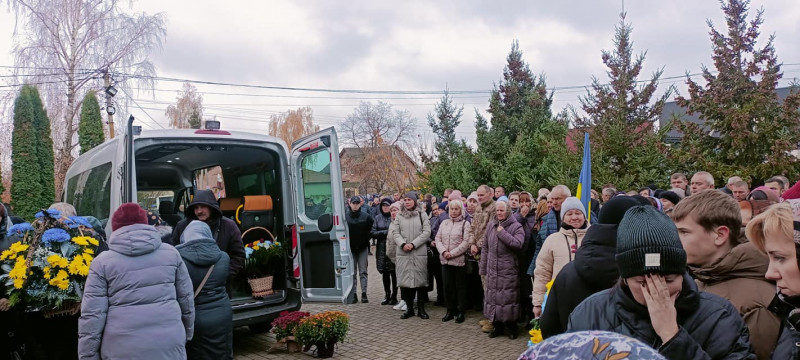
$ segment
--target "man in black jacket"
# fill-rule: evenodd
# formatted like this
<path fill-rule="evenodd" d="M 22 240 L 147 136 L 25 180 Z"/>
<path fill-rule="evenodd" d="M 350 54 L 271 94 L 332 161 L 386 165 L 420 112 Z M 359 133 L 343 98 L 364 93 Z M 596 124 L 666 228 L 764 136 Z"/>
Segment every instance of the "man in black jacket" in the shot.
<path fill-rule="evenodd" d="M 196 192 L 192 201 L 186 209 L 185 213 L 186 219 L 182 220 L 176 225 L 171 238 L 171 244 L 176 245 L 180 244 L 180 238 L 183 232 L 190 222 L 194 220 L 199 220 L 208 224 L 211 229 L 214 239 L 221 250 L 226 252 L 230 258 L 229 277 L 236 274 L 244 267 L 245 253 L 244 246 L 241 237 L 241 232 L 234 221 L 224 217 L 214 194 L 211 190 L 201 190 Z"/>
<path fill-rule="evenodd" d="M 353 196 L 350 200 L 349 205 L 349 210 L 346 217 L 350 239 L 349 243 L 352 255 L 353 255 L 354 273 L 358 273 L 362 292 L 362 303 L 368 303 L 367 293 L 366 295 L 368 276 L 368 259 L 372 225 L 374 220 L 367 212 L 361 210 L 362 204 L 361 198 L 357 196 Z M 357 298 L 354 294 L 353 299 L 353 303 L 357 303 Z"/>

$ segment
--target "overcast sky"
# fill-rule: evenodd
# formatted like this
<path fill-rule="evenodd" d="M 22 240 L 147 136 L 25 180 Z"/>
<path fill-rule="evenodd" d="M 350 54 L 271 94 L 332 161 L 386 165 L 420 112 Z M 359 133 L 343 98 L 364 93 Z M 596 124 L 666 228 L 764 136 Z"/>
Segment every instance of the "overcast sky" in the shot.
<path fill-rule="evenodd" d="M 622 6 L 621 0 L 549 1 L 342 1 L 318 0 L 287 1 L 180 1 L 142 0 L 134 2 L 133 12 L 166 13 L 168 34 L 162 51 L 152 55 L 159 76 L 231 83 L 309 88 L 418 91 L 467 90 L 489 90 L 500 78 L 513 39 L 518 39 L 526 61 L 535 73 L 545 73 L 549 88 L 589 84 L 593 75 L 605 80 L 605 69 L 599 56 L 602 49 L 611 49 L 614 31 Z M 690 0 L 629 0 L 624 5 L 633 28 L 634 51 L 647 51 L 644 76 L 663 66 L 665 77 L 699 72 L 702 64 L 711 65 L 707 18 L 720 28 L 725 26 L 718 2 Z M 312 106 L 317 123 L 323 128 L 339 123 L 361 100 L 390 102 L 397 109 L 409 109 L 417 119 L 419 133 L 429 133 L 426 118 L 439 98 L 435 95 L 368 95 L 250 89 L 238 87 L 196 85 L 204 95 L 207 116 L 217 115 L 225 129 L 265 131 L 269 115 L 306 105 Z M 779 61 L 784 63 L 785 80 L 800 76 L 800 0 L 761 0 L 751 2 L 751 18 L 761 6 L 765 10 L 761 41 L 773 33 Z M 133 106 L 128 109 L 149 128 L 158 128 L 148 116 L 166 127 L 165 107 L 174 101 L 180 83 L 160 81 L 155 93 L 133 94 L 141 108 Z M 458 136 L 474 142 L 474 110 L 484 111 L 488 104 L 488 95 L 456 95 L 456 103 L 464 105 L 464 121 L 457 131 Z M 0 65 L 12 65 L 13 19 L 4 3 L 0 18 Z M 554 111 L 577 102 L 582 90 L 555 91 Z M 662 81 L 662 89 L 674 84 L 683 92 L 683 79 Z"/>

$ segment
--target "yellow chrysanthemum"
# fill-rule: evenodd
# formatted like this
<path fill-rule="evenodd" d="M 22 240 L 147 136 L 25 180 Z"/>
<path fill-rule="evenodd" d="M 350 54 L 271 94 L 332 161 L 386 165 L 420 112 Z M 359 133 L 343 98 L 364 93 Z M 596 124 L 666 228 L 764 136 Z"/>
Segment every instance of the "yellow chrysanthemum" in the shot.
<path fill-rule="evenodd" d="M 254 247 L 253 245 L 253 250 L 255 251 L 260 249 L 261 248 L 257 245 L 255 245 Z"/>
<path fill-rule="evenodd" d="M 24 279 L 15 279 L 13 285 L 16 289 L 20 289 L 22 288 L 24 283 Z"/>
<path fill-rule="evenodd" d="M 25 259 L 22 257 L 18 257 L 12 269 L 9 273 L 9 277 L 13 279 L 21 279 L 23 280 L 27 278 L 28 268 Z"/>
<path fill-rule="evenodd" d="M 15 253 L 9 249 L 5 250 L 0 255 L 0 261 L 2 261 L 12 257 L 16 254 Z"/>
<path fill-rule="evenodd" d="M 531 336 L 530 341 L 535 344 L 539 343 L 544 340 L 543 339 L 542 335 L 540 330 L 531 330 L 530 333 Z"/>
<path fill-rule="evenodd" d="M 89 237 L 88 242 L 93 245 L 96 246 L 100 245 L 99 244 L 99 241 L 97 239 Z"/>
<path fill-rule="evenodd" d="M 29 247 L 30 246 L 21 242 L 17 242 L 13 244 L 12 244 L 9 249 L 10 250 L 15 253 L 26 252 Z"/>
<path fill-rule="evenodd" d="M 45 279 L 49 279 L 51 278 L 51 274 L 50 272 L 51 268 L 49 267 L 44 267 L 43 269 L 44 277 Z"/>
<path fill-rule="evenodd" d="M 68 276 L 67 272 L 63 270 L 59 270 L 58 274 L 54 277 L 55 278 L 50 279 L 49 283 L 51 286 L 55 286 L 62 290 L 67 290 L 69 287 L 69 283 Z"/>
<path fill-rule="evenodd" d="M 52 254 L 54 255 L 50 255 L 47 259 L 48 263 L 53 267 L 66 268 L 70 265 L 69 264 L 68 260 L 56 254 Z"/>
<path fill-rule="evenodd" d="M 77 236 L 79 237 L 74 237 L 70 240 L 74 243 L 78 245 L 84 246 L 88 246 L 89 244 L 88 238 L 89 240 L 90 238 L 91 237 L 81 236 Z"/>
<path fill-rule="evenodd" d="M 91 254 L 84 252 L 82 255 L 83 258 L 87 264 L 90 264 L 93 259 L 93 257 Z"/>
<path fill-rule="evenodd" d="M 94 254 L 94 251 L 91 249 L 88 248 L 84 249 L 84 254 Z"/>

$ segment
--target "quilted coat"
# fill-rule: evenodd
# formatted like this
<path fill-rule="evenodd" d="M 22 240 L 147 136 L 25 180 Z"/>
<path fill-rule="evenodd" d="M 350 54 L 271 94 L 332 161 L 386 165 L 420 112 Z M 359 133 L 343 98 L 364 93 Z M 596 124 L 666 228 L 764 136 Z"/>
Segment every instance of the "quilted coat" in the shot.
<path fill-rule="evenodd" d="M 484 315 L 491 321 L 507 322 L 516 321 L 519 316 L 519 276 L 520 266 L 517 254 L 522 248 L 524 240 L 524 231 L 521 225 L 512 216 L 500 222 L 495 219 L 491 220 L 486 227 L 486 233 L 481 252 L 480 263 L 480 274 L 485 276 Z M 502 225 L 503 231 L 498 231 L 498 225 Z"/>

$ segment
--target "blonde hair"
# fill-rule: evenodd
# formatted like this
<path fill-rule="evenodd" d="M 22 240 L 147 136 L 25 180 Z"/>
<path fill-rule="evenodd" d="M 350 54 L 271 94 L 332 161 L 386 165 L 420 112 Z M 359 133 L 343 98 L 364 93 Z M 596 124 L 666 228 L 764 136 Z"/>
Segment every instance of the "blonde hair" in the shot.
<path fill-rule="evenodd" d="M 794 241 L 793 215 L 791 206 L 787 203 L 780 203 L 771 206 L 764 212 L 752 219 L 746 226 L 746 237 L 760 250 L 766 254 L 765 245 L 767 235 L 781 237 L 790 241 Z"/>
<path fill-rule="evenodd" d="M 464 205 L 460 200 L 453 200 L 449 202 L 447 206 L 449 210 L 451 210 L 455 208 L 461 209 L 460 216 L 465 216 L 466 212 L 466 208 L 465 210 Z"/>

